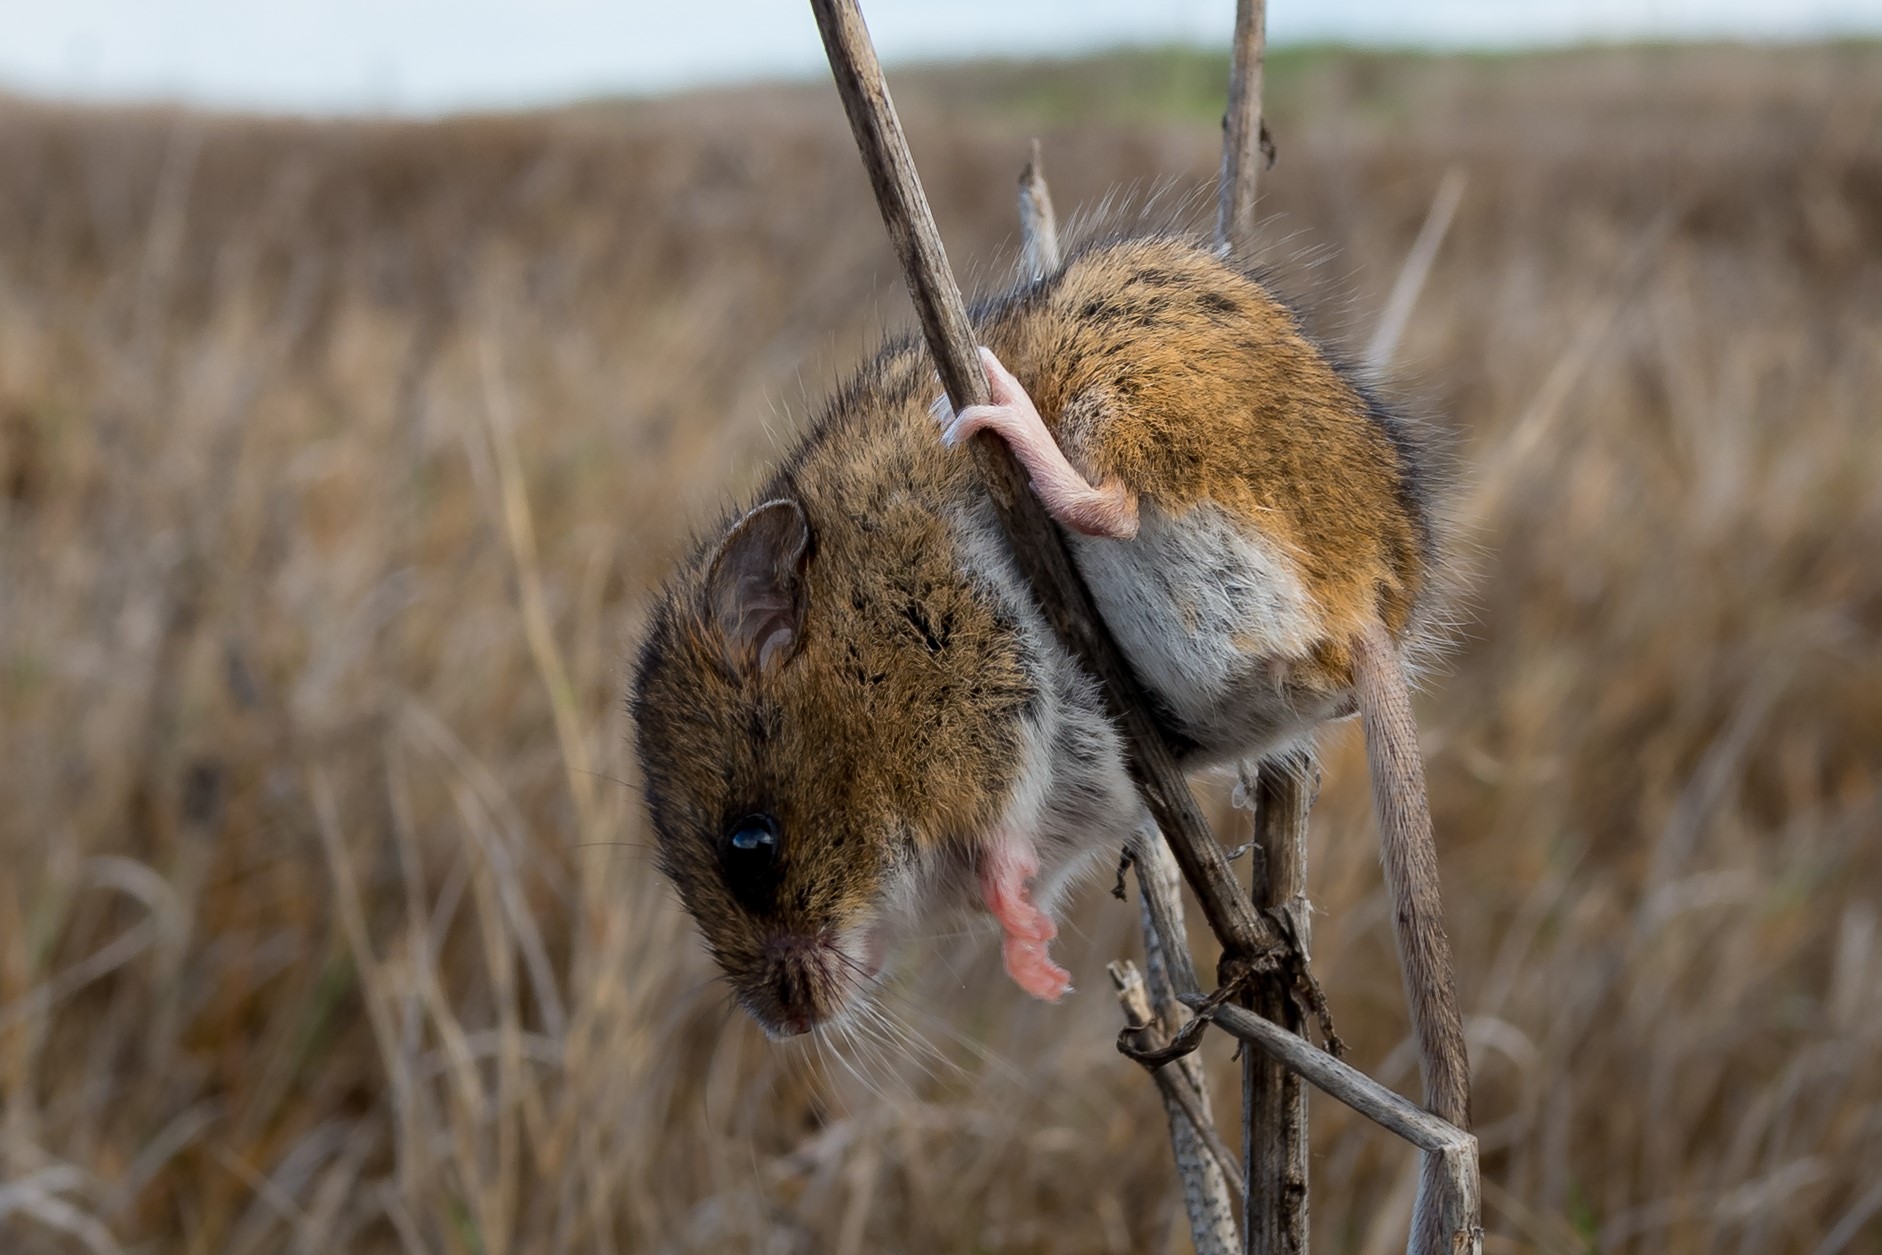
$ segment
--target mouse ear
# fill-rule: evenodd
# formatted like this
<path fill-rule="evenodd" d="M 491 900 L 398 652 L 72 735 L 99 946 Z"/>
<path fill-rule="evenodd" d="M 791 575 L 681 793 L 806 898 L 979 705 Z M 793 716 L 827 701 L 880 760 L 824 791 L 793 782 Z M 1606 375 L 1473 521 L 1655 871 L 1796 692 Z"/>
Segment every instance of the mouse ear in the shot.
<path fill-rule="evenodd" d="M 810 550 L 810 528 L 802 507 L 794 501 L 782 498 L 758 505 L 736 523 L 707 568 L 705 619 L 720 641 L 726 663 L 735 674 L 756 674 L 779 667 L 791 657 L 800 642 L 805 611 L 805 572 Z"/>

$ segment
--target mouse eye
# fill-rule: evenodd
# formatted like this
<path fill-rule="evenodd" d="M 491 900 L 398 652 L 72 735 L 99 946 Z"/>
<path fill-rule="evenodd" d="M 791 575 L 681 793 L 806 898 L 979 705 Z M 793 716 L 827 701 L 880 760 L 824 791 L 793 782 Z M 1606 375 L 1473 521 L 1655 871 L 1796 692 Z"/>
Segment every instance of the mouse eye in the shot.
<path fill-rule="evenodd" d="M 733 825 L 724 839 L 722 858 L 727 885 L 741 904 L 756 913 L 769 912 L 775 898 L 780 832 L 777 822 L 769 814 L 748 815 Z"/>

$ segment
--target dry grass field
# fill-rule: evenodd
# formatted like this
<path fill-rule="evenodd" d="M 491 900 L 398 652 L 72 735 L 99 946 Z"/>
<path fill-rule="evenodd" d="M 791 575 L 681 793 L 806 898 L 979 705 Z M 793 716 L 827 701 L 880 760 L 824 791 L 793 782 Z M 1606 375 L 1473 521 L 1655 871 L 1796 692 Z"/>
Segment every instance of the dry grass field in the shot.
<path fill-rule="evenodd" d="M 733 1009 L 646 854 L 621 700 L 627 652 L 661 571 L 908 305 L 832 92 L 820 83 L 429 124 L 316 122 L 0 105 L 0 1250 L 38 1252 L 1007 1252 L 1187 1249 L 1153 1087 L 1117 1054 L 1103 962 L 1135 951 L 1135 910 L 1090 893 L 1062 950 L 1083 992 L 1057 1009 L 1023 1001 L 984 936 L 936 936 L 903 960 L 890 1003 L 908 1037 L 848 1051 L 771 1045 Z M 1472 586 L 1456 651 L 1420 698 L 1448 903 L 1474 1051 L 1491 1252 L 1879 1252 L 1882 1236 L 1882 46 L 1604 50 L 1517 59 L 1285 54 L 1270 74 L 1279 163 L 1263 182 L 1270 255 L 1327 337 L 1361 346 L 1445 172 L 1466 174 L 1462 206 L 1409 326 L 1391 389 L 1452 427 Z M 978 287 L 1004 282 L 1014 266 L 1013 182 L 1029 135 L 1041 135 L 1061 212 L 1164 177 L 1208 189 L 1223 66 L 1175 52 L 1045 67 L 926 68 L 896 81 L 956 267 Z M 1317 965 L 1356 1063 L 1404 1089 L 1414 1085 L 1355 732 L 1329 733 L 1312 856 Z M 1321 1250 L 1382 1255 L 1401 1243 L 1413 1165 L 1402 1148 L 1322 1100 L 1314 1106 L 1315 1235 Z M 1208 1049 L 1225 1102 L 1233 1070 L 1222 1039 Z"/>

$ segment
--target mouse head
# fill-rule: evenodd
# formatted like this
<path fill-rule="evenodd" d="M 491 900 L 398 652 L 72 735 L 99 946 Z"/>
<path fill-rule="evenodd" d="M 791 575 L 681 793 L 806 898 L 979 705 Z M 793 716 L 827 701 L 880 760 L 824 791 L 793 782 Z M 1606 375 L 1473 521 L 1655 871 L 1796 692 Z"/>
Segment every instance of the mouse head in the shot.
<path fill-rule="evenodd" d="M 951 672 L 910 625 L 904 593 L 917 598 L 917 622 L 968 594 L 934 544 L 914 543 L 891 569 L 847 548 L 841 519 L 821 538 L 800 502 L 784 496 L 755 507 L 674 577 L 651 626 L 633 688 L 636 739 L 660 861 L 745 1008 L 775 1037 L 801 1033 L 839 1017 L 873 988 L 893 931 L 933 903 L 939 880 L 950 880 L 950 834 L 974 831 L 1006 739 L 955 698 Z M 985 663 L 963 655 L 958 664 L 978 673 Z"/>

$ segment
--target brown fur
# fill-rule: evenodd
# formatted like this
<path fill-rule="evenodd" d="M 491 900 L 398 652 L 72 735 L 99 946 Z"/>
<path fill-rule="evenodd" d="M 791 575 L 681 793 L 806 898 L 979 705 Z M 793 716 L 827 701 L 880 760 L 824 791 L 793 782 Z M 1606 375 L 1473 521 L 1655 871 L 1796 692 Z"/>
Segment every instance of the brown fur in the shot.
<path fill-rule="evenodd" d="M 1428 540 L 1425 522 L 1405 498 L 1414 475 L 1372 403 L 1303 335 L 1290 312 L 1253 281 L 1208 252 L 1160 238 L 1109 246 L 1074 257 L 1057 281 L 1001 308 L 982 323 L 983 338 L 1024 383 L 1069 459 L 1094 482 L 1114 477 L 1172 514 L 1208 499 L 1241 516 L 1298 562 L 1336 643 L 1376 619 L 1396 633 L 1405 627 L 1424 582 Z"/>
<path fill-rule="evenodd" d="M 638 746 L 663 864 L 747 1006 L 768 1021 L 791 996 L 829 1012 L 863 981 L 834 967 L 782 973 L 777 952 L 799 938 L 831 939 L 909 905 L 883 901 L 896 873 L 953 859 L 967 867 L 1019 784 L 1022 723 L 1047 680 L 992 572 L 977 571 L 946 520 L 985 502 L 965 452 L 943 448 L 927 408 L 939 390 L 925 352 L 904 344 L 887 350 L 840 392 L 759 498 L 799 502 L 811 531 L 799 637 L 788 666 L 737 666 L 710 583 L 723 542 L 706 545 L 672 578 L 643 650 L 634 693 Z M 1292 558 L 1326 625 L 1325 638 L 1288 668 L 1326 693 L 1351 687 L 1349 642 L 1369 623 L 1404 633 L 1427 580 L 1429 533 L 1407 444 L 1377 405 L 1336 370 L 1255 280 L 1186 238 L 1161 237 L 1097 245 L 1071 258 L 1059 273 L 977 310 L 976 329 L 1025 386 L 1072 463 L 1094 481 L 1114 478 L 1171 516 L 1211 501 Z M 726 827 L 759 808 L 775 814 L 784 831 L 776 902 L 765 912 L 744 909 L 724 885 L 719 854 Z"/>

